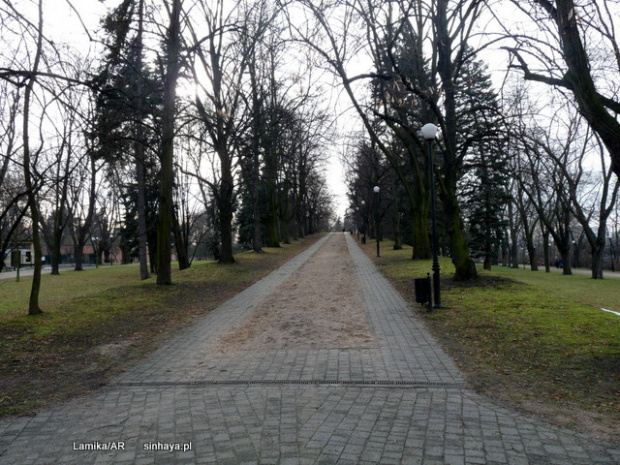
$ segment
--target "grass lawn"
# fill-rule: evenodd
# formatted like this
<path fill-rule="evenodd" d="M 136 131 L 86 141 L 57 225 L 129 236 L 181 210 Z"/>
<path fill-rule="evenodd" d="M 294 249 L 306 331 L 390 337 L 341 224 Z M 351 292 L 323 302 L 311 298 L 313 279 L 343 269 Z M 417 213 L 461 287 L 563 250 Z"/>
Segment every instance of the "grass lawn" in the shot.
<path fill-rule="evenodd" d="M 0 415 L 25 414 L 76 395 L 85 394 L 106 383 L 108 379 L 142 358 L 182 326 L 191 323 L 192 318 L 211 311 L 226 300 L 258 280 L 316 241 L 321 236 L 314 236 L 277 248 L 265 248 L 263 255 L 249 252 L 236 255 L 237 264 L 221 266 L 212 261 L 195 262 L 188 270 L 173 272 L 173 286 L 157 286 L 154 277 L 146 281 L 139 281 L 139 269 L 135 266 L 112 266 L 78 272 L 64 271 L 58 276 L 43 275 L 41 304 L 44 314 L 32 316 L 26 315 L 31 279 L 23 276 L 18 284 L 15 280 L 0 280 Z"/>
<path fill-rule="evenodd" d="M 620 433 L 620 316 L 602 311 L 601 307 L 620 312 L 620 279 L 595 280 L 583 275 L 565 276 L 527 270 L 496 267 L 490 272 L 479 269 L 480 277 L 476 282 L 455 283 L 450 277 L 454 269 L 449 259 L 441 259 L 443 309 L 427 313 L 426 308 L 415 303 L 413 280 L 431 271 L 431 261 L 411 261 L 411 247 L 401 251 L 393 251 L 390 243 L 383 243 L 380 260 L 376 258 L 376 246 L 370 242 L 364 247 L 385 276 L 393 282 L 404 297 L 410 300 L 436 336 L 465 372 L 469 383 L 473 388 L 529 412 L 540 414 L 558 423 L 578 429 L 583 428 L 607 436 Z"/>

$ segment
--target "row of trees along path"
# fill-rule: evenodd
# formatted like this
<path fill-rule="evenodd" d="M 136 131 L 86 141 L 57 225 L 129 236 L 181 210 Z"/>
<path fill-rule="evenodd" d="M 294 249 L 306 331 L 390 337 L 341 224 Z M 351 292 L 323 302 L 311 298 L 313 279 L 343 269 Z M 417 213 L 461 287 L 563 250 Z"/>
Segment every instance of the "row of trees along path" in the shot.
<path fill-rule="evenodd" d="M 366 131 L 350 157 L 350 198 L 358 222 L 365 226 L 373 199 L 368 187 L 381 184 L 383 194 L 373 212 L 379 218 L 392 209 L 394 237 L 401 238 L 401 211 L 407 211 L 406 229 L 414 246 L 413 258 L 429 258 L 430 170 L 435 170 L 440 200 L 444 250 L 453 260 L 457 281 L 477 277 L 473 256 L 482 256 L 487 268 L 503 248 L 505 259 L 515 263 L 520 238 L 534 261 L 534 230 L 539 227 L 547 250 L 551 235 L 570 274 L 570 252 L 576 221 L 592 249 L 593 277 L 601 277 L 608 220 L 615 214 L 620 158 L 617 88 L 609 76 L 620 71 L 615 2 L 575 5 L 572 0 L 546 1 L 401 0 L 322 2 L 303 0 L 245 0 L 229 6 L 224 0 L 121 0 L 101 18 L 100 28 L 87 26 L 71 1 L 66 6 L 77 15 L 92 46 L 88 55 L 59 43 L 47 26 L 43 0 L 34 1 L 35 8 L 3 0 L 1 30 L 7 46 L 1 51 L 0 78 L 2 101 L 0 244 L 3 254 L 32 239 L 35 273 L 28 312 L 37 314 L 44 236 L 57 274 L 65 238 L 71 236 L 78 270 L 88 240 L 99 254 L 110 255 L 115 240 L 127 261 L 137 256 L 143 280 L 156 271 L 158 284 L 171 284 L 172 243 L 181 268 L 188 267 L 207 241 L 222 264 L 234 263 L 233 242 L 236 235 L 256 251 L 314 232 L 333 214 L 321 165 L 335 135 L 324 73 L 332 74 Z M 533 83 L 555 89 L 549 102 L 557 111 L 546 127 L 528 96 Z M 508 61 L 501 96 L 495 89 L 483 58 L 502 49 Z M 419 129 L 424 122 L 435 122 L 441 130 L 432 167 L 428 165 Z M 600 156 L 598 178 L 585 168 L 594 151 Z M 584 202 L 584 192 L 595 183 L 596 197 Z M 522 34 L 512 33 L 517 20 Z"/>

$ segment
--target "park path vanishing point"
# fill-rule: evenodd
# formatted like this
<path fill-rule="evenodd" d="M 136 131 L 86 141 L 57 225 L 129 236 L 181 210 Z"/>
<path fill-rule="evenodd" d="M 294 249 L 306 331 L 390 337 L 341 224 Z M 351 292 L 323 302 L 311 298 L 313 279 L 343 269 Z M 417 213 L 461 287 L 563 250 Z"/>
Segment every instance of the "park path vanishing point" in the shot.
<path fill-rule="evenodd" d="M 0 420 L 0 464 L 15 465 L 38 464 L 336 464 L 620 464 L 620 446 L 598 443 L 585 436 L 518 414 L 468 390 L 459 370 L 396 291 L 380 274 L 348 234 L 335 234 L 325 237 L 257 283 L 202 318 L 142 362 L 116 378 L 94 395 L 41 411 L 35 416 Z M 350 279 L 356 279 L 373 342 L 355 347 L 301 347 L 222 351 L 215 349 L 222 335 L 246 321 L 267 297 L 277 295 L 280 285 L 330 242 L 345 241 L 354 267 Z"/>

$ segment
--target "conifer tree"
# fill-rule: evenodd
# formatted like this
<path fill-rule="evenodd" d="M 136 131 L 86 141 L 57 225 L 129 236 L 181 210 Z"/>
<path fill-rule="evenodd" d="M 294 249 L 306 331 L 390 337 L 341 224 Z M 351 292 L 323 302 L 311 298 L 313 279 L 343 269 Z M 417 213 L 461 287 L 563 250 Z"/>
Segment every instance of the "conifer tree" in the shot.
<path fill-rule="evenodd" d="M 112 165 L 125 164 L 130 161 L 135 165 L 135 186 L 132 182 L 124 188 L 137 191 L 135 196 L 129 195 L 128 198 L 134 198 L 136 202 L 138 252 L 141 278 L 148 279 L 147 256 L 148 231 L 151 227 L 148 223 L 148 215 L 147 190 L 154 187 L 148 185 L 147 179 L 155 179 L 147 174 L 156 168 L 154 154 L 159 144 L 155 128 L 160 117 L 158 109 L 161 102 L 161 82 L 143 65 L 143 43 L 145 6 L 143 0 L 123 0 L 121 4 L 110 12 L 102 21 L 103 28 L 107 35 L 107 51 L 102 69 L 94 77 L 92 82 L 96 93 L 96 105 L 97 111 L 92 136 L 97 142 L 96 155 Z M 127 154 L 131 154 L 131 158 L 127 161 Z"/>
<path fill-rule="evenodd" d="M 466 222 L 470 250 L 475 258 L 484 258 L 484 269 L 491 269 L 492 262 L 496 259 L 504 237 L 503 232 L 507 225 L 503 212 L 510 199 L 508 191 L 509 180 L 505 134 L 500 105 L 484 63 L 475 59 L 466 63 L 457 81 L 457 111 L 458 125 L 470 139 L 467 156 L 464 161 L 463 168 L 465 172 L 459 185 Z M 464 146 L 468 141 L 462 141 Z"/>

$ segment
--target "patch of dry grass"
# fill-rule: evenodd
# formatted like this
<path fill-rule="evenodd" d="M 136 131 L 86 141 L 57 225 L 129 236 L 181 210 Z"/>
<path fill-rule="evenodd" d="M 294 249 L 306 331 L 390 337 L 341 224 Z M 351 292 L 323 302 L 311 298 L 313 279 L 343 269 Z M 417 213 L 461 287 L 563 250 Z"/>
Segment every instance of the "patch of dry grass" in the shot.
<path fill-rule="evenodd" d="M 431 261 L 411 261 L 411 248 L 394 252 L 387 243 L 382 246 L 382 257 L 377 260 L 371 243 L 364 248 L 382 271 L 425 318 L 432 330 L 463 369 L 471 387 L 527 411 L 541 414 L 558 423 L 610 438 L 620 431 L 620 316 L 601 311 L 600 307 L 620 310 L 620 281 L 615 279 L 595 280 L 579 275 L 567 276 L 497 267 L 491 272 L 480 271 L 480 278 L 474 282 L 458 283 L 451 280 L 453 266 L 448 259 L 441 259 L 443 308 L 429 314 L 415 302 L 413 280 L 431 271 Z"/>
<path fill-rule="evenodd" d="M 258 280 L 315 242 L 319 236 L 313 236 L 279 248 L 268 248 L 263 254 L 245 253 L 236 256 L 237 264 L 224 266 L 211 262 L 198 262 L 187 270 L 173 272 L 173 286 L 156 286 L 154 278 L 140 282 L 138 268 L 119 266 L 95 269 L 82 272 L 65 272 L 58 276 L 44 276 L 41 303 L 44 313 L 33 316 L 26 315 L 27 297 L 30 289 L 26 277 L 19 283 L 7 282 L 1 287 L 0 327 L 0 415 L 25 414 L 74 396 L 87 393 L 106 383 L 108 379 L 138 361 L 194 318 L 214 309 L 226 300 Z"/>

